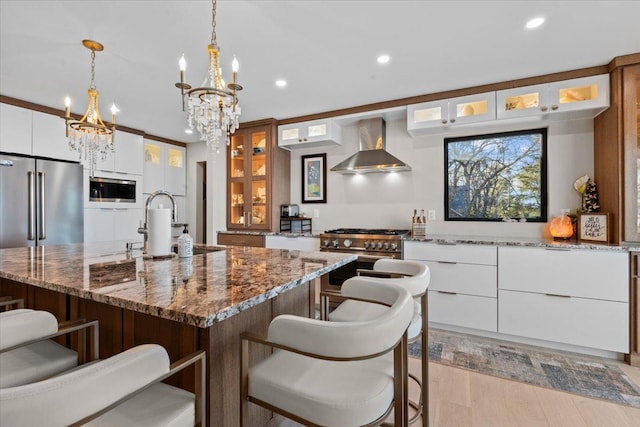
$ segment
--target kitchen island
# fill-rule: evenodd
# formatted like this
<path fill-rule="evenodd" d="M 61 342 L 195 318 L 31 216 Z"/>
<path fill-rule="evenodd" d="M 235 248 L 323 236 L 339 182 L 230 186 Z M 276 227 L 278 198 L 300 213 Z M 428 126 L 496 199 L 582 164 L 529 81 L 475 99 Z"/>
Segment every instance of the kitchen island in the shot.
<path fill-rule="evenodd" d="M 243 247 L 210 247 L 191 258 L 176 258 L 154 259 L 142 255 L 141 251 L 125 252 L 125 241 L 9 249 L 0 249 L 0 294 L 24 298 L 26 307 L 47 310 L 55 314 L 60 321 L 81 318 L 98 319 L 100 323 L 100 357 L 105 358 L 142 343 L 157 343 L 166 347 L 172 362 L 200 348 L 207 352 L 207 375 L 208 391 L 207 424 L 213 426 L 239 426 L 239 334 L 245 330 L 265 335 L 270 320 L 277 315 L 287 313 L 308 316 L 313 313 L 315 302 L 315 280 L 332 270 L 356 259 L 355 255 L 320 252 L 305 252 Z M 263 425 L 272 417 L 270 412 L 254 406 L 251 413 L 253 425 Z M 173 384 L 193 391 L 193 373 L 188 372 L 172 380 Z M 256 349 L 254 362 L 268 355 L 269 349 Z"/>

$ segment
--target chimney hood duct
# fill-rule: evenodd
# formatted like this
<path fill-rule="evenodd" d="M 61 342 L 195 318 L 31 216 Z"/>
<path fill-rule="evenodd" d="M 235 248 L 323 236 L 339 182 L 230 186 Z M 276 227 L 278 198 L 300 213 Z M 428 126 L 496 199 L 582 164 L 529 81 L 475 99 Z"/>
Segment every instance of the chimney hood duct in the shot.
<path fill-rule="evenodd" d="M 373 118 L 359 121 L 358 127 L 360 151 L 333 167 L 331 171 L 339 172 L 343 174 L 410 171 L 411 167 L 386 151 L 386 124 L 383 118 Z"/>

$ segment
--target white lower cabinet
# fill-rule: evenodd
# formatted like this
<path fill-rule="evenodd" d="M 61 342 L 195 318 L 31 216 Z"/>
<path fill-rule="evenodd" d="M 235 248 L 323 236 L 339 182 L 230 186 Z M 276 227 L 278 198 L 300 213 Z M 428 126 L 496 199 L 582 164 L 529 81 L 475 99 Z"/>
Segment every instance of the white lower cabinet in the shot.
<path fill-rule="evenodd" d="M 441 324 L 452 325 L 493 332 L 497 332 L 497 250 L 495 246 L 455 244 L 457 245 L 404 241 L 404 259 L 422 262 L 430 268 L 431 277 L 428 294 L 429 314 L 429 321 Z"/>
<path fill-rule="evenodd" d="M 136 233 L 143 216 L 144 209 L 108 208 L 90 208 L 85 210 L 84 223 L 84 232 L 85 242 L 93 242 L 118 240 L 139 241 L 143 241 L 143 235 Z"/>
<path fill-rule="evenodd" d="M 629 353 L 629 254 L 623 251 L 589 250 L 576 249 L 500 247 L 498 251 L 499 323 L 497 332 L 513 335 L 609 351 Z"/>
<path fill-rule="evenodd" d="M 524 292 L 499 290 L 499 318 L 498 331 L 501 333 L 555 342 L 623 353 L 629 353 L 629 308 L 627 303 Z"/>
<path fill-rule="evenodd" d="M 265 247 L 272 249 L 282 249 L 306 251 L 319 251 L 320 247 L 320 239 L 316 237 L 290 236 L 279 236 L 267 235 L 265 238 Z"/>
<path fill-rule="evenodd" d="M 544 341 L 550 346 L 557 342 L 558 347 L 574 346 L 576 351 L 591 353 L 599 351 L 629 353 L 629 269 L 630 257 L 627 251 L 587 249 L 569 249 L 565 247 L 524 247 L 459 244 L 448 245 L 425 242 L 405 241 L 404 246 L 404 259 L 420 261 L 430 267 L 431 277 L 429 288 L 429 321 L 443 327 L 449 326 L 501 334 L 507 339 Z"/>
<path fill-rule="evenodd" d="M 495 265 L 477 265 L 453 262 L 423 261 L 429 268 L 431 275 L 429 290 L 449 292 L 493 298 L 497 298 L 497 270 Z"/>
<path fill-rule="evenodd" d="M 497 299 L 494 297 L 482 297 L 457 293 L 451 293 L 440 291 L 429 290 L 428 297 L 428 310 L 429 321 L 438 323 L 495 332 L 497 331 Z"/>

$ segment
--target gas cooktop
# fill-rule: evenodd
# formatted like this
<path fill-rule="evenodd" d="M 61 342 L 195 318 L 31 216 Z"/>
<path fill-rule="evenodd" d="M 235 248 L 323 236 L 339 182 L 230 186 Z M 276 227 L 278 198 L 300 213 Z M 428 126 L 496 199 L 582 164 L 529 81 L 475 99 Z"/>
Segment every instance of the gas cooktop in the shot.
<path fill-rule="evenodd" d="M 350 228 L 340 228 L 337 229 L 325 231 L 326 234 L 357 234 L 380 235 L 404 235 L 409 233 L 409 230 L 389 229 L 372 229 Z"/>

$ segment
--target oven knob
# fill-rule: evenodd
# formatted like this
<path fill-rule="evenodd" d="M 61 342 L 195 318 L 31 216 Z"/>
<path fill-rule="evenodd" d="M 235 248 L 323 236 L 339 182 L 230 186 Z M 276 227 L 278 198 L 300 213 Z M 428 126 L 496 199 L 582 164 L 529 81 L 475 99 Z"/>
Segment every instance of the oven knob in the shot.
<path fill-rule="evenodd" d="M 351 240 L 347 239 L 346 238 L 343 242 L 344 246 L 348 248 L 350 247 L 352 243 Z"/>
<path fill-rule="evenodd" d="M 378 242 L 377 244 L 377 248 L 380 249 L 382 249 L 382 242 Z"/>
<path fill-rule="evenodd" d="M 384 244 L 384 249 L 387 250 L 389 249 L 389 244 L 390 243 L 386 242 Z"/>
<path fill-rule="evenodd" d="M 397 244 L 395 243 L 391 243 L 391 250 L 395 251 L 397 248 Z"/>
<path fill-rule="evenodd" d="M 367 249 L 368 249 L 369 245 L 369 243 L 370 242 L 366 241 L 364 243 L 364 248 Z"/>
<path fill-rule="evenodd" d="M 331 243 L 333 243 L 333 247 L 336 248 L 338 248 L 339 244 L 338 240 L 335 240 Z"/>
<path fill-rule="evenodd" d="M 323 243 L 325 247 L 329 247 L 330 245 L 330 241 L 327 239 L 325 239 Z"/>

